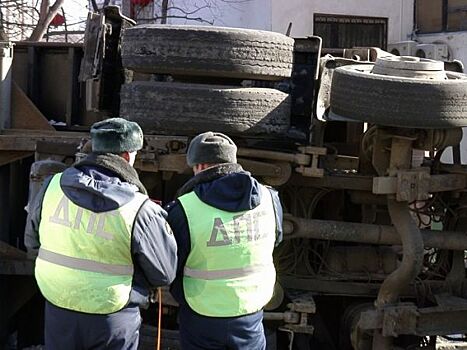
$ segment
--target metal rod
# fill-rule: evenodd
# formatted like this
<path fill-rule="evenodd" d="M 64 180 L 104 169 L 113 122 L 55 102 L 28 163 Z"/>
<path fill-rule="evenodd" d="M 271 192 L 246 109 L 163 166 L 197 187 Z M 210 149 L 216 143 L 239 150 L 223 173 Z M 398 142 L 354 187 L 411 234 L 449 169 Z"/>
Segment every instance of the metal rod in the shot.
<path fill-rule="evenodd" d="M 398 268 L 387 277 L 383 282 L 380 288 L 375 304 L 377 309 L 382 310 L 386 306 L 397 302 L 404 289 L 409 286 L 420 272 L 423 264 L 424 250 L 424 245 L 421 233 L 412 216 L 407 202 L 397 202 L 393 195 L 388 195 L 388 210 L 391 220 L 401 239 L 403 256 L 402 261 Z M 404 137 L 392 137 L 389 167 L 388 171 L 390 175 L 395 176 L 401 170 L 409 169 L 411 166 L 412 145 L 413 139 Z M 392 349 L 393 338 L 384 336 L 380 330 L 374 331 L 373 346 L 373 350 L 388 350 Z"/>
<path fill-rule="evenodd" d="M 311 160 L 311 155 L 289 153 L 272 151 L 265 150 L 261 150 L 246 148 L 239 148 L 237 151 L 237 157 L 248 157 L 287 162 L 296 163 L 300 165 L 308 165 Z"/>
<path fill-rule="evenodd" d="M 263 317 L 264 320 L 273 321 L 283 321 L 285 317 L 283 312 L 264 312 Z"/>
<path fill-rule="evenodd" d="M 11 77 L 12 73 L 13 49 L 13 44 L 6 42 L 0 42 L 0 129 L 10 128 L 11 124 L 11 86 L 12 82 Z"/>
<path fill-rule="evenodd" d="M 327 240 L 382 245 L 402 245 L 401 239 L 394 226 L 367 224 L 327 220 L 307 219 L 285 215 L 283 224 L 284 228 L 284 239 L 305 238 L 320 240 Z M 423 245 L 427 248 L 432 248 L 450 250 L 467 250 L 467 236 L 466 232 L 429 230 L 425 229 L 420 231 L 423 241 Z"/>
<path fill-rule="evenodd" d="M 400 266 L 386 278 L 381 287 L 375 305 L 379 307 L 397 302 L 402 290 L 411 283 L 420 272 L 423 264 L 424 249 L 422 237 L 419 229 L 413 219 L 410 213 L 406 202 L 398 202 L 394 199 L 388 199 L 388 209 L 393 223 L 400 235 L 403 248 L 403 257 Z"/>
<path fill-rule="evenodd" d="M 422 237 L 418 228 L 409 212 L 408 206 L 406 202 L 398 202 L 392 198 L 388 198 L 388 208 L 391 219 L 399 234 L 402 242 L 403 250 L 403 257 L 400 266 L 386 278 L 380 288 L 375 305 L 378 309 L 382 309 L 387 305 L 397 303 L 401 293 L 415 278 L 420 272 L 422 267 L 424 251 Z M 374 331 L 373 342 L 373 350 L 388 350 L 392 349 L 393 338 L 384 336 L 381 329 Z"/>

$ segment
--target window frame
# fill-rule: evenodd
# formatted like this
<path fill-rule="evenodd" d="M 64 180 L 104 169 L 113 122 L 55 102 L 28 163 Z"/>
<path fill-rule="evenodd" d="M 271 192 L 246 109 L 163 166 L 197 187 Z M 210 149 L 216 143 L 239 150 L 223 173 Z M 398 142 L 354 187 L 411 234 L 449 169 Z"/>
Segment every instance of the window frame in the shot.
<path fill-rule="evenodd" d="M 418 6 L 423 3 L 423 0 L 414 0 L 414 11 L 415 9 L 414 17 L 416 26 L 415 27 L 417 34 L 432 34 L 441 33 L 448 32 L 446 33 L 466 32 L 467 28 L 462 30 L 449 30 L 448 28 L 449 4 L 449 0 L 441 0 L 442 4 L 442 11 L 441 15 L 442 23 L 441 27 L 442 27 L 440 31 L 420 31 L 418 26 L 419 22 L 418 13 Z"/>
<path fill-rule="evenodd" d="M 380 48 L 385 49 L 387 48 L 388 40 L 388 25 L 389 19 L 386 17 L 369 16 L 353 15 L 347 15 L 324 13 L 313 13 L 313 33 L 315 33 L 315 27 L 316 23 L 329 23 L 344 24 L 348 23 L 361 24 L 377 24 L 382 25 L 383 29 L 383 42 Z"/>

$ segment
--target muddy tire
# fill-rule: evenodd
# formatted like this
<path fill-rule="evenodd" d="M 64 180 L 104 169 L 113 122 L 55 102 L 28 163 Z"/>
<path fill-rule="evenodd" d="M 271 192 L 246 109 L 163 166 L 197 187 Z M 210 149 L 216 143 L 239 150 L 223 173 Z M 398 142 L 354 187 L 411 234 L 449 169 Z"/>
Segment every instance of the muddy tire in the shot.
<path fill-rule="evenodd" d="M 290 96 L 278 90 L 262 88 L 240 88 L 224 86 L 193 84 L 150 82 L 134 82 L 122 86 L 121 97 L 121 115 L 125 118 L 138 122 L 145 132 L 184 135 L 191 135 L 208 130 L 236 134 L 244 133 L 249 135 L 272 134 L 285 134 L 289 128 L 290 114 Z"/>
<path fill-rule="evenodd" d="M 168 74 L 190 76 L 225 77 L 247 79 L 280 80 L 291 76 L 294 40 L 282 34 L 271 32 L 245 29 L 198 26 L 144 25 L 140 25 L 126 30 L 123 37 L 122 48 L 123 66 L 138 72 Z"/>
<path fill-rule="evenodd" d="M 446 128 L 467 126 L 467 75 L 447 71 L 448 80 L 439 80 L 417 79 L 371 74 L 372 65 L 350 65 L 335 69 L 331 89 L 331 112 L 340 116 L 381 125 L 415 128 Z"/>

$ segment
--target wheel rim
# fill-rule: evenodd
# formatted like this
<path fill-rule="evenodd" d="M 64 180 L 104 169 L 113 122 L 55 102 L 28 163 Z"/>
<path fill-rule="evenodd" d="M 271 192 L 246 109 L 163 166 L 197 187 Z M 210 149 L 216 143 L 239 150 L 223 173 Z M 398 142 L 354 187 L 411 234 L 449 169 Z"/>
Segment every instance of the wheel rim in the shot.
<path fill-rule="evenodd" d="M 446 80 L 448 78 L 444 69 L 444 63 L 440 61 L 416 57 L 406 56 L 398 56 L 396 57 L 386 57 L 378 58 L 371 72 L 371 73 L 376 74 L 418 79 L 441 80 Z"/>

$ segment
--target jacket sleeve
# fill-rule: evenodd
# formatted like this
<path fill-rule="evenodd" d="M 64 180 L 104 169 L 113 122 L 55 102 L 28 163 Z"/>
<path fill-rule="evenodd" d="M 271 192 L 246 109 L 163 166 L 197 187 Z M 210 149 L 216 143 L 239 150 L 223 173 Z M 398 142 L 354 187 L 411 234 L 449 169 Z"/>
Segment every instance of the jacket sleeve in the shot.
<path fill-rule="evenodd" d="M 171 287 L 171 293 L 180 305 L 186 303 L 183 290 L 183 269 L 185 265 L 191 249 L 191 243 L 189 229 L 187 219 L 184 211 L 179 201 L 176 200 L 170 203 L 165 207 L 168 212 L 168 221 L 173 230 L 175 238 L 177 242 L 178 250 L 178 258 L 177 275 Z"/>
<path fill-rule="evenodd" d="M 283 238 L 283 229 L 282 225 L 283 221 L 283 211 L 282 207 L 278 193 L 275 189 L 268 187 L 269 192 L 270 191 L 273 202 L 274 212 L 275 210 L 276 224 L 276 239 L 275 246 L 277 247 L 282 240 Z"/>
<path fill-rule="evenodd" d="M 39 233 L 39 226 L 41 219 L 42 204 L 46 190 L 52 178 L 52 176 L 45 180 L 43 184 L 38 192 L 35 196 L 28 204 L 27 209 L 26 209 L 28 213 L 26 221 L 24 239 L 24 244 L 27 249 L 28 255 L 32 257 L 36 257 L 40 246 Z"/>
<path fill-rule="evenodd" d="M 139 266 L 150 285 L 154 287 L 169 285 L 175 278 L 177 263 L 177 249 L 176 242 L 171 229 L 166 220 L 167 214 L 161 207 L 148 199 L 142 206 L 136 218 L 133 230 L 132 241 L 132 251 L 134 262 Z"/>

